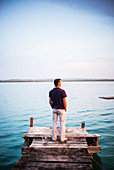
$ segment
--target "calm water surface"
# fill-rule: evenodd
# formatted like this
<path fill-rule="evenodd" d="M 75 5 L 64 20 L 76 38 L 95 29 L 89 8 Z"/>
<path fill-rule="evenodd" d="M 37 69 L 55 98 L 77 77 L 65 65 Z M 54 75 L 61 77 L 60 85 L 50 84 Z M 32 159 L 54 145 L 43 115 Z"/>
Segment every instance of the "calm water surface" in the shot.
<path fill-rule="evenodd" d="M 53 87 L 53 83 L 43 82 L 45 83 L 1 83 L 0 86 L 0 170 L 10 169 L 14 166 L 15 162 L 20 159 L 21 155 L 21 148 L 24 142 L 22 138 L 23 134 L 28 132 L 29 126 L 29 121 L 30 117 L 34 117 L 34 126 L 51 126 L 52 122 L 52 116 L 51 109 L 48 103 L 48 93 Z M 66 82 L 62 83 L 62 87 L 66 90 L 68 97 L 67 96 L 68 109 L 66 126 L 72 127 L 76 126 L 79 127 L 84 120 L 86 124 L 86 128 L 89 133 L 97 133 L 102 136 L 99 141 L 99 145 L 101 146 L 102 150 L 101 154 L 94 155 L 94 157 L 106 170 L 110 170 L 114 169 L 114 156 L 113 152 L 114 136 L 114 100 L 108 100 L 100 99 L 99 96 L 114 96 L 114 82 Z M 99 169 L 97 166 L 95 169 Z"/>

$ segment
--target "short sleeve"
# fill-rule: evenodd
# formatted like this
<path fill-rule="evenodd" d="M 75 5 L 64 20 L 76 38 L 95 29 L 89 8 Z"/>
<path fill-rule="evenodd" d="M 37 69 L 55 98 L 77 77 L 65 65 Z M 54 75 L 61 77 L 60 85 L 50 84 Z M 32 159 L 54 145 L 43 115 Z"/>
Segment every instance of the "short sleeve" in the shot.
<path fill-rule="evenodd" d="M 51 90 L 49 93 L 49 97 L 51 98 Z"/>
<path fill-rule="evenodd" d="M 63 98 L 67 97 L 67 95 L 65 91 L 63 89 L 62 96 Z"/>

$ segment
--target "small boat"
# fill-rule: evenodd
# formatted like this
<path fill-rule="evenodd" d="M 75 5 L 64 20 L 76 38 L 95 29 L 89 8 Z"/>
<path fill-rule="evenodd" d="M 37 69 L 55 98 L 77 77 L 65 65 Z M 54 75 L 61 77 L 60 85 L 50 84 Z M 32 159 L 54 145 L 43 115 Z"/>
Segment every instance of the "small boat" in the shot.
<path fill-rule="evenodd" d="M 109 99 L 114 99 L 114 96 L 109 96 L 111 97 L 100 97 L 98 98 L 106 99 L 111 100 Z"/>

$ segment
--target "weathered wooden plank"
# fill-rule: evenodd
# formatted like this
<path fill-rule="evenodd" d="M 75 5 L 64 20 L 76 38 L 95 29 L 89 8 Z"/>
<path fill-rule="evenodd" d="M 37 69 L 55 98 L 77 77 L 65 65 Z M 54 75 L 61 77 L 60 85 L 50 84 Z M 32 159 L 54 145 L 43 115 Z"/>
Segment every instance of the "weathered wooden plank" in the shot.
<path fill-rule="evenodd" d="M 37 134 L 39 133 L 34 134 L 36 133 L 32 134 L 33 133 L 29 134 L 27 133 L 22 136 L 24 139 L 25 137 L 32 138 L 30 137 L 35 138 L 45 138 L 43 139 L 48 138 L 52 138 L 52 135 L 48 134 L 49 133 L 45 134 Z M 68 138 L 79 138 L 80 137 L 81 138 L 86 136 L 79 134 L 74 135 L 76 134 L 66 134 L 65 136 Z"/>
<path fill-rule="evenodd" d="M 81 162 L 86 163 L 91 163 L 90 156 L 86 157 L 88 156 L 84 157 L 78 157 L 72 158 L 71 156 L 71 158 L 67 156 L 67 157 L 63 155 L 61 156 L 59 155 L 55 157 L 52 155 L 45 155 L 42 157 L 38 155 L 35 155 L 35 157 L 31 155 L 31 159 L 28 155 L 28 158 L 26 155 L 26 159 L 29 163 L 29 161 L 40 162 L 40 161 L 45 162 L 45 161 L 52 162 L 64 162 L 62 163 L 67 162 L 72 162 L 79 163 L 79 162 L 83 163 Z"/>
<path fill-rule="evenodd" d="M 83 134 L 88 134 L 88 132 L 84 129 L 86 128 L 76 127 L 66 127 L 66 131 L 65 129 L 66 133 L 73 133 L 78 134 L 76 133 Z M 58 130 L 59 130 L 59 129 L 58 128 Z"/>
<path fill-rule="evenodd" d="M 85 134 L 84 137 L 88 138 L 92 137 L 90 138 L 95 137 L 93 138 L 98 137 L 98 138 L 102 136 L 98 134 Z"/>
<path fill-rule="evenodd" d="M 30 127 L 29 130 L 29 132 L 27 133 L 32 134 L 46 134 L 51 135 L 52 133 L 52 128 L 50 127 Z M 88 134 L 88 133 L 84 128 L 76 127 L 66 127 L 65 130 L 67 135 L 70 135 L 71 133 L 75 135 L 78 134 Z M 57 135 L 61 134 L 59 133 L 60 129 L 58 126 L 57 131 Z"/>
<path fill-rule="evenodd" d="M 92 164 L 84 163 L 86 164 L 82 163 L 81 164 L 79 163 L 62 163 L 58 162 L 54 163 L 50 162 L 52 163 L 42 162 L 30 162 L 26 164 L 21 165 L 23 164 L 16 164 L 14 168 L 11 170 L 83 170 L 81 169 L 86 170 L 93 170 Z"/>
<path fill-rule="evenodd" d="M 81 150 L 77 149 L 54 149 L 52 148 L 48 150 L 49 149 L 37 149 L 28 147 L 30 148 L 26 149 L 25 150 L 22 157 L 21 157 L 20 161 L 16 163 L 14 168 L 13 169 L 13 170 L 19 168 L 19 169 L 23 169 L 28 170 L 28 168 L 33 169 L 31 168 L 42 169 L 70 169 L 68 170 L 73 169 L 92 169 L 91 159 L 86 149 L 81 155 Z M 67 163 L 67 167 L 66 165 Z"/>
<path fill-rule="evenodd" d="M 101 148 L 98 144 L 97 146 L 88 146 L 89 153 L 101 153 Z"/>
<path fill-rule="evenodd" d="M 52 133 L 52 128 L 50 127 L 31 127 L 30 126 L 29 131 L 28 133 L 23 135 L 24 139 L 26 137 L 46 137 L 44 138 L 50 137 L 51 139 Z M 96 134 L 88 134 L 88 133 L 84 128 L 76 127 L 66 127 L 66 136 L 67 138 L 71 137 L 69 138 L 76 137 L 84 137 L 88 138 L 89 137 L 101 137 L 100 135 Z M 57 129 L 57 133 L 58 137 L 60 137 L 59 128 L 60 130 L 59 126 Z"/>
<path fill-rule="evenodd" d="M 32 142 L 33 145 L 33 143 L 38 144 L 45 144 L 43 145 L 49 144 L 50 145 L 61 144 L 61 142 L 59 141 L 51 141 L 47 142 L 45 141 L 39 140 L 35 142 Z M 73 141 L 66 141 L 67 144 L 87 144 L 87 142 L 83 141 L 75 141 L 77 142 Z"/>
<path fill-rule="evenodd" d="M 58 155 L 60 154 L 56 155 L 51 155 L 45 154 L 41 155 L 37 154 L 31 154 L 29 155 L 24 155 L 22 156 L 26 156 L 26 161 L 30 162 L 31 161 L 38 162 L 42 161 L 43 162 L 47 161 L 48 162 L 64 162 L 62 163 L 67 162 L 73 162 L 77 163 L 81 162 L 81 163 L 83 162 L 84 163 L 86 162 L 91 163 L 91 161 L 90 156 L 79 156 L 81 157 L 74 155 L 75 156 L 71 155 Z"/>
<path fill-rule="evenodd" d="M 67 136 L 69 135 L 70 137 L 72 133 L 73 136 L 77 135 L 78 137 L 78 135 L 81 136 L 82 135 L 83 136 L 84 135 L 86 137 L 101 137 L 101 135 L 97 134 L 88 134 L 88 133 L 84 128 L 76 127 L 66 127 L 65 131 Z M 43 135 L 43 137 L 45 133 L 46 136 L 51 135 L 52 135 L 52 128 L 50 127 L 30 127 L 29 130 L 30 131 L 26 134 L 30 134 L 34 135 L 32 134 L 37 135 L 35 134 Z M 58 136 L 59 134 L 59 129 L 60 129 L 58 126 L 57 130 Z"/>
<path fill-rule="evenodd" d="M 25 134 L 21 137 L 25 138 L 25 137 L 29 138 L 33 137 L 31 138 L 52 138 L 52 135 L 48 134 L 49 133 L 45 134 L 36 134 L 38 133 L 34 134 L 36 133 L 32 134 L 27 134 L 29 133 Z M 66 134 L 65 136 L 68 138 L 78 138 L 87 137 L 85 135 L 79 134 Z M 59 137 L 59 136 L 58 135 L 58 137 Z M 95 137 L 96 137 L 96 136 L 95 135 Z"/>
<path fill-rule="evenodd" d="M 66 134 L 66 137 L 69 138 L 83 138 L 81 137 L 89 138 L 92 137 L 90 138 L 95 137 L 101 137 L 101 135 L 95 134 Z M 22 136 L 23 138 L 28 137 L 38 138 L 36 137 L 40 138 L 44 138 L 42 137 L 47 138 L 51 138 L 52 136 L 52 135 L 48 133 L 44 134 L 46 133 L 42 134 L 35 133 L 37 134 L 33 133 L 32 135 L 32 133 L 30 134 L 26 133 L 28 134 L 25 134 Z"/>
<path fill-rule="evenodd" d="M 22 137 L 25 138 L 25 137 L 28 138 L 37 138 L 35 137 L 40 138 L 51 138 L 53 136 L 49 134 L 48 133 L 46 134 L 41 134 L 35 133 L 37 134 L 33 133 L 34 134 L 30 133 L 32 134 L 26 133 L 25 135 L 24 133 Z"/>
<path fill-rule="evenodd" d="M 83 138 L 80 137 L 78 138 L 68 138 L 66 142 L 76 142 L 74 143 L 79 142 L 86 142 L 86 138 L 81 137 Z M 42 140 L 37 138 L 34 138 L 33 141 L 38 142 L 51 142 L 52 143 L 57 142 L 61 143 L 60 142 L 59 140 L 54 141 L 53 142 L 51 138 L 51 140 L 47 138 L 43 138 Z"/>
<path fill-rule="evenodd" d="M 82 143 L 80 142 L 70 143 L 70 141 L 68 142 L 67 140 L 67 143 L 62 143 L 58 142 L 60 143 L 56 142 L 50 142 L 52 141 L 49 142 L 46 140 L 43 141 L 43 140 L 39 142 L 37 139 L 33 139 L 32 144 L 31 143 L 30 147 L 41 148 L 41 147 L 44 148 L 42 147 L 47 148 L 88 148 L 87 142 L 86 141 Z"/>
<path fill-rule="evenodd" d="M 46 145 L 38 144 L 40 145 L 36 144 L 31 144 L 30 147 L 39 148 L 53 148 L 51 147 L 56 148 L 82 148 L 80 149 L 86 148 L 87 150 L 88 146 L 87 144 L 82 144 L 76 145 L 78 144 L 70 145 L 66 144 L 62 145 L 58 144 L 60 145 L 52 145 L 54 146 L 50 145 Z"/>
<path fill-rule="evenodd" d="M 54 141 L 47 139 L 41 139 L 43 140 L 40 139 L 34 138 L 32 142 L 32 143 L 36 142 L 34 143 L 46 143 L 55 144 L 56 143 L 61 144 L 61 142 L 59 141 L 60 140 Z M 68 143 L 87 143 L 86 138 L 77 138 L 73 139 L 69 139 L 65 142 Z"/>
<path fill-rule="evenodd" d="M 28 134 L 29 133 L 31 133 L 33 131 L 48 131 L 52 130 L 52 127 L 30 127 L 29 130 Z M 84 129 L 86 128 L 76 127 L 67 127 L 65 128 L 66 132 L 79 131 L 83 131 L 81 132 L 89 133 Z M 61 130 L 60 129 L 60 127 L 57 127 L 57 131 Z"/>
<path fill-rule="evenodd" d="M 56 155 L 45 155 L 43 154 L 42 156 L 38 154 L 34 155 L 32 155 L 30 156 L 26 155 L 26 158 L 29 162 L 29 160 L 34 161 L 45 161 L 43 162 L 47 161 L 50 162 L 48 161 L 53 162 L 78 162 L 76 163 L 81 162 L 91 162 L 90 156 L 79 156 L 81 157 L 74 155 L 76 156 L 66 155 L 59 155 L 59 154 L 55 156 Z"/>
<path fill-rule="evenodd" d="M 50 154 L 55 155 L 59 155 L 57 154 L 62 155 L 76 155 L 81 156 L 79 155 L 83 156 L 81 155 L 85 156 L 89 156 L 88 155 L 87 149 L 85 149 L 75 148 L 77 149 L 73 148 L 68 149 L 70 148 L 35 148 L 29 147 L 25 149 L 23 153 L 24 154 L 30 154 L 28 153 L 35 154 L 33 153 L 37 154 L 38 153 L 40 155 L 45 154 L 52 155 Z"/>

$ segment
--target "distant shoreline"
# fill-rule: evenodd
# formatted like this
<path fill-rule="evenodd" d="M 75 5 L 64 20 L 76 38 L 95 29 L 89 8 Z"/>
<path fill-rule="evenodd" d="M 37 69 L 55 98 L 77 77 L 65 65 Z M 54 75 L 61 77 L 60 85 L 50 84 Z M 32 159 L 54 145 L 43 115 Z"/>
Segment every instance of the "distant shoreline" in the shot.
<path fill-rule="evenodd" d="M 53 79 L 10 79 L 8 80 L 0 80 L 0 83 L 10 83 L 21 82 L 19 83 L 24 82 L 53 82 Z M 102 82 L 106 81 L 107 82 L 114 81 L 114 79 L 62 79 L 62 82 Z"/>

